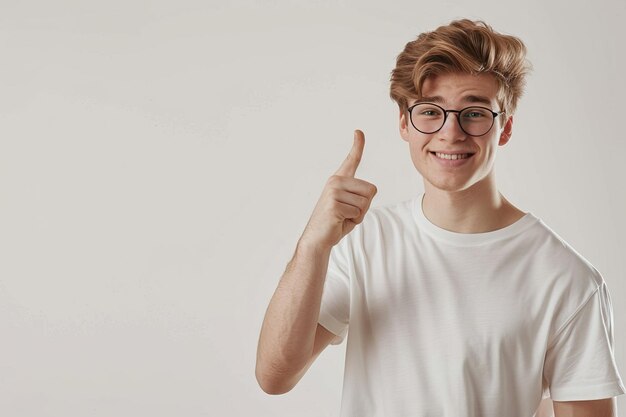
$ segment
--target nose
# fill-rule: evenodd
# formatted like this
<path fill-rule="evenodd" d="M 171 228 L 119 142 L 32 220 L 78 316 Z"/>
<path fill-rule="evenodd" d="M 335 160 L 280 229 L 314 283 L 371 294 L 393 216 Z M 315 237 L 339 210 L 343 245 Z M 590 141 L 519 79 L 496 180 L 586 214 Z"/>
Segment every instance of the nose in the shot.
<path fill-rule="evenodd" d="M 466 140 L 467 134 L 461 129 L 460 125 L 459 112 L 452 112 L 448 111 L 447 116 L 442 127 L 438 132 L 440 139 L 454 142 L 460 140 Z"/>

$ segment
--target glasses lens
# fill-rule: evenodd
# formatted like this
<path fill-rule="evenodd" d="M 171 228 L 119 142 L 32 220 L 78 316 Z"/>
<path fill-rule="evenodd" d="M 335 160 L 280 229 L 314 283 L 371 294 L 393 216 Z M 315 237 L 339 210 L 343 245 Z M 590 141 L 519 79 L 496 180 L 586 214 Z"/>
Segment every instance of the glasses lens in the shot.
<path fill-rule="evenodd" d="M 459 116 L 459 120 L 464 131 L 470 135 L 475 136 L 481 136 L 487 133 L 492 127 L 494 120 L 493 113 L 488 109 L 480 107 L 472 107 L 463 110 Z"/>
<path fill-rule="evenodd" d="M 443 126 L 445 115 L 443 109 L 435 105 L 427 103 L 421 103 L 412 108 L 411 119 L 415 128 L 423 133 L 432 133 L 438 130 Z"/>

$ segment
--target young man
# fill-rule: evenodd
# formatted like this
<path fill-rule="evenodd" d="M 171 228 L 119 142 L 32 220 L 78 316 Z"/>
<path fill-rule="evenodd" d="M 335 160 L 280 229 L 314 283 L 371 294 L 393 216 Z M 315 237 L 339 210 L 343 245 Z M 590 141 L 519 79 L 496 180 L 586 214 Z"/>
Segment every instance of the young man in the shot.
<path fill-rule="evenodd" d="M 528 70 L 524 44 L 515 37 L 499 34 L 483 23 L 461 20 L 420 35 L 399 54 L 391 79 L 391 96 L 399 105 L 400 136 L 408 143 L 413 164 L 424 179 L 424 194 L 400 203 L 369 209 L 377 187 L 354 177 L 364 148 L 364 135 L 356 130 L 352 150 L 337 172 L 329 179 L 267 309 L 258 344 L 256 377 L 264 392 L 278 395 L 292 389 L 327 345 L 340 343 L 348 334 L 341 417 L 390 416 L 532 416 L 543 398 L 553 398 L 555 416 L 614 416 L 616 396 L 625 392 L 613 355 L 613 319 L 609 291 L 600 273 L 537 217 L 514 206 L 497 190 L 494 167 L 497 148 L 511 140 L 514 113 Z"/>

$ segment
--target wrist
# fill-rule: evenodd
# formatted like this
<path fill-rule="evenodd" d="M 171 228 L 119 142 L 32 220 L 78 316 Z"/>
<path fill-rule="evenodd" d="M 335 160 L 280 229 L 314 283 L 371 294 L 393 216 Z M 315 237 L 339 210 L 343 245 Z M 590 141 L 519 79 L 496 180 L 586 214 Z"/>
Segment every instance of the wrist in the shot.
<path fill-rule="evenodd" d="M 299 239 L 297 246 L 297 252 L 304 254 L 313 255 L 320 255 L 330 253 L 332 246 L 322 243 L 318 241 L 308 239 L 304 236 Z"/>

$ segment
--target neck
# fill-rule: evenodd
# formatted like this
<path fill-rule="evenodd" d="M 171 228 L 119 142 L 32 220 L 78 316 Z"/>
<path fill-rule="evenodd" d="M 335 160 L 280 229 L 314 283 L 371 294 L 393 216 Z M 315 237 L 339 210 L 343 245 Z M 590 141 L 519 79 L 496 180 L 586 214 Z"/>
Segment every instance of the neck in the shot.
<path fill-rule="evenodd" d="M 525 213 L 518 209 L 505 199 L 497 190 L 493 176 L 490 175 L 483 180 L 464 190 L 456 191 L 449 191 L 436 188 L 427 181 L 424 181 L 425 191 L 422 208 L 425 216 L 432 223 L 446 230 L 459 233 L 482 233 L 501 229 L 519 220 Z"/>

